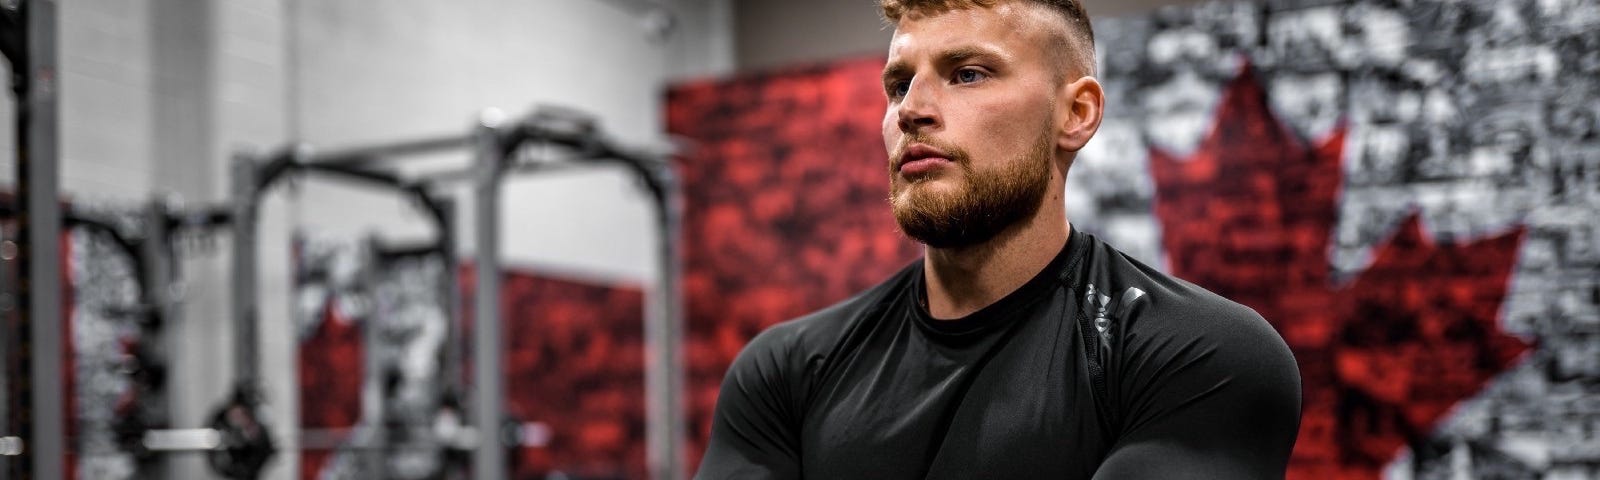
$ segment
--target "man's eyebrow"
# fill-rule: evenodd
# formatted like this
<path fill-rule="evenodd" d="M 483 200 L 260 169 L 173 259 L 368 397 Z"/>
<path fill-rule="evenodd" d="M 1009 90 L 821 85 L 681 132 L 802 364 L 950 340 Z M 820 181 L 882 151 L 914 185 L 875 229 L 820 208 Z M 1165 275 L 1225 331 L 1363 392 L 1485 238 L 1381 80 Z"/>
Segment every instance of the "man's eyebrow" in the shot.
<path fill-rule="evenodd" d="M 892 79 L 902 78 L 908 76 L 914 70 L 910 65 L 903 61 L 896 61 L 886 65 L 882 75 L 883 80 L 886 82 Z"/>
<path fill-rule="evenodd" d="M 969 60 L 976 59 L 985 59 L 998 60 L 1003 57 L 990 49 L 971 45 L 966 45 L 957 47 L 941 52 L 939 56 L 941 63 L 958 63 Z"/>
<path fill-rule="evenodd" d="M 977 46 L 967 45 L 952 48 L 938 53 L 938 64 L 947 65 L 959 63 L 974 59 L 1001 60 L 1003 56 L 989 49 Z M 914 69 L 910 64 L 900 60 L 887 64 L 881 77 L 886 80 L 909 76 Z"/>

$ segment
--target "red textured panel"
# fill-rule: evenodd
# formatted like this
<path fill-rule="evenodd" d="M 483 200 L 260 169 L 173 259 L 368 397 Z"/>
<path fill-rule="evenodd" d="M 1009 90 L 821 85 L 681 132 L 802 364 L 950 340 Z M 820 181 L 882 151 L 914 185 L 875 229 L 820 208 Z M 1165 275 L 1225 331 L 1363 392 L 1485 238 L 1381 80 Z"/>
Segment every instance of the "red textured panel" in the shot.
<path fill-rule="evenodd" d="M 557 471 L 583 478 L 646 478 L 643 321 L 644 296 L 642 290 L 632 285 L 605 285 L 520 272 L 503 274 L 501 306 L 505 380 L 508 414 L 516 422 L 542 424 L 548 433 L 546 446 L 524 447 L 510 456 L 512 478 L 540 478 Z M 465 266 L 460 273 L 464 314 L 469 340 L 475 285 L 474 269 Z"/>
<path fill-rule="evenodd" d="M 685 195 L 685 254 L 687 310 L 688 416 L 691 433 L 690 464 L 697 465 L 710 431 L 710 417 L 723 373 L 745 342 L 765 327 L 838 302 L 886 278 L 920 253 L 919 247 L 899 233 L 888 208 L 886 154 L 878 129 L 886 106 L 879 82 L 883 59 L 860 59 L 807 69 L 715 82 L 692 83 L 671 89 L 667 98 L 667 130 L 694 140 L 698 146 L 681 160 Z"/>
<path fill-rule="evenodd" d="M 1423 440 L 1448 409 L 1478 392 L 1492 376 L 1506 369 L 1528 346 L 1499 330 L 1497 320 L 1522 235 L 1521 229 L 1471 243 L 1443 245 L 1431 243 L 1414 214 L 1377 251 L 1372 265 L 1347 285 L 1336 285 L 1329 272 L 1329 237 L 1336 218 L 1343 171 L 1340 164 L 1345 131 L 1341 126 L 1316 147 L 1301 141 L 1273 115 L 1254 72 L 1247 68 L 1225 90 L 1213 129 L 1195 154 L 1183 160 L 1160 151 L 1151 151 L 1159 220 L 1173 273 L 1256 309 L 1285 336 L 1301 365 L 1304 389 L 1304 421 L 1290 469 L 1290 478 L 1375 479 L 1403 446 Z"/>
<path fill-rule="evenodd" d="M 299 376 L 300 427 L 308 429 L 352 428 L 361 420 L 361 391 L 364 378 L 364 359 L 361 327 L 337 314 L 333 301 L 328 301 L 323 310 L 322 319 L 313 333 L 301 343 L 298 350 Z M 333 455 L 333 450 L 302 450 L 300 479 L 317 479 L 325 464 Z"/>

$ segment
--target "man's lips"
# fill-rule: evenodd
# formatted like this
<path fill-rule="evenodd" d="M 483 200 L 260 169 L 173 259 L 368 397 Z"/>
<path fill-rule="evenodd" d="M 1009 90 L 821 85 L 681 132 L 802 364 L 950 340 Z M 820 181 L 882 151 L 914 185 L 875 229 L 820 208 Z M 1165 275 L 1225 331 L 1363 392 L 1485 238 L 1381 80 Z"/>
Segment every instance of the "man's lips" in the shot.
<path fill-rule="evenodd" d="M 927 157 L 918 159 L 907 161 L 900 165 L 899 171 L 902 175 L 911 176 L 919 175 L 927 173 L 944 165 L 950 163 L 949 159 L 941 157 Z"/>
<path fill-rule="evenodd" d="M 951 162 L 948 154 L 942 150 L 923 144 L 917 143 L 907 147 L 899 159 L 897 170 L 903 175 L 916 175 L 928 172 Z"/>

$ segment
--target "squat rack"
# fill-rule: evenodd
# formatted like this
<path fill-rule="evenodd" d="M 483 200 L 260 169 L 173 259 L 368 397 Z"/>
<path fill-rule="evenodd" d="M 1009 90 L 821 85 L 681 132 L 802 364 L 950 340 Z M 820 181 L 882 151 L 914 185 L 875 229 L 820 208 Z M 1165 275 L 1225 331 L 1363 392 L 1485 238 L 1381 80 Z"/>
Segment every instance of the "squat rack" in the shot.
<path fill-rule="evenodd" d="M 431 248 L 443 253 L 446 274 L 449 278 L 441 295 L 452 318 L 455 310 L 454 265 L 455 233 L 450 201 L 428 191 L 424 183 L 403 178 L 391 172 L 326 161 L 331 156 L 315 154 L 307 145 L 291 145 L 267 154 L 241 150 L 233 158 L 230 226 L 233 237 L 232 317 L 234 324 L 235 385 L 232 392 L 213 418 L 213 436 L 202 435 L 198 441 L 185 441 L 196 437 L 176 432 L 154 432 L 158 438 L 147 437 L 147 443 L 165 444 L 160 448 L 176 451 L 196 449 L 207 450 L 212 468 L 230 478 L 255 478 L 275 450 L 271 435 L 257 410 L 263 400 L 258 349 L 259 318 L 256 297 L 259 269 L 257 256 L 259 210 L 271 188 L 295 175 L 313 175 L 356 182 L 403 194 L 424 210 L 437 236 Z M 452 389 L 459 387 L 460 344 L 457 321 L 448 324 L 444 349 L 445 384 Z M 375 151 L 370 154 L 376 158 L 385 152 Z"/>
<path fill-rule="evenodd" d="M 259 378 L 258 353 L 253 342 L 259 325 L 254 296 L 259 270 L 255 253 L 257 213 L 265 187 L 290 170 L 312 171 L 402 189 L 421 201 L 430 212 L 453 256 L 447 209 L 427 189 L 446 182 L 469 181 L 474 190 L 475 262 L 473 377 L 470 411 L 477 433 L 472 441 L 474 478 L 505 479 L 505 449 L 516 435 L 506 426 L 500 319 L 499 190 L 506 175 L 594 165 L 616 164 L 625 167 L 650 194 L 660 237 L 658 248 L 659 277 L 650 299 L 644 327 L 647 352 L 647 461 L 652 478 L 683 479 L 682 446 L 685 436 L 681 396 L 684 375 L 680 350 L 682 335 L 679 247 L 681 208 L 676 177 L 663 155 L 623 146 L 604 137 L 589 116 L 567 109 L 544 107 L 512 123 L 496 110 L 484 111 L 470 133 L 322 152 L 298 144 L 266 154 L 246 151 L 235 155 L 233 183 L 234 273 L 234 317 L 238 378 L 234 401 L 253 411 Z M 463 170 L 410 179 L 382 165 L 470 147 L 474 155 L 472 166 Z M 571 159 L 532 158 L 528 151 L 531 146 L 558 146 L 573 152 Z M 447 349 L 456 348 L 459 332 L 452 331 Z"/>

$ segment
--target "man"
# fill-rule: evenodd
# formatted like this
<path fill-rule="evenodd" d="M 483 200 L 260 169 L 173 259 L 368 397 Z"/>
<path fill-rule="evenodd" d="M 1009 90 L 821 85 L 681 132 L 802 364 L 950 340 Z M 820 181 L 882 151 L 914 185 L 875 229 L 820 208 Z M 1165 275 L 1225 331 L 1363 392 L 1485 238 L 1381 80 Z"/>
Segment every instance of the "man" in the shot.
<path fill-rule="evenodd" d="M 724 380 L 699 478 L 928 479 L 1009 478 L 1129 479 L 1254 479 L 1283 477 L 1299 424 L 1300 392 L 1297 364 L 1282 340 L 1256 312 L 1139 263 L 1067 223 L 1063 195 L 1068 167 L 1100 125 L 1103 93 L 1093 74 L 1092 31 L 1076 0 L 882 0 L 883 12 L 896 27 L 883 80 L 889 106 L 882 126 L 891 179 L 890 205 L 903 232 L 926 245 L 925 258 L 850 300 L 766 330 L 743 349 Z"/>

